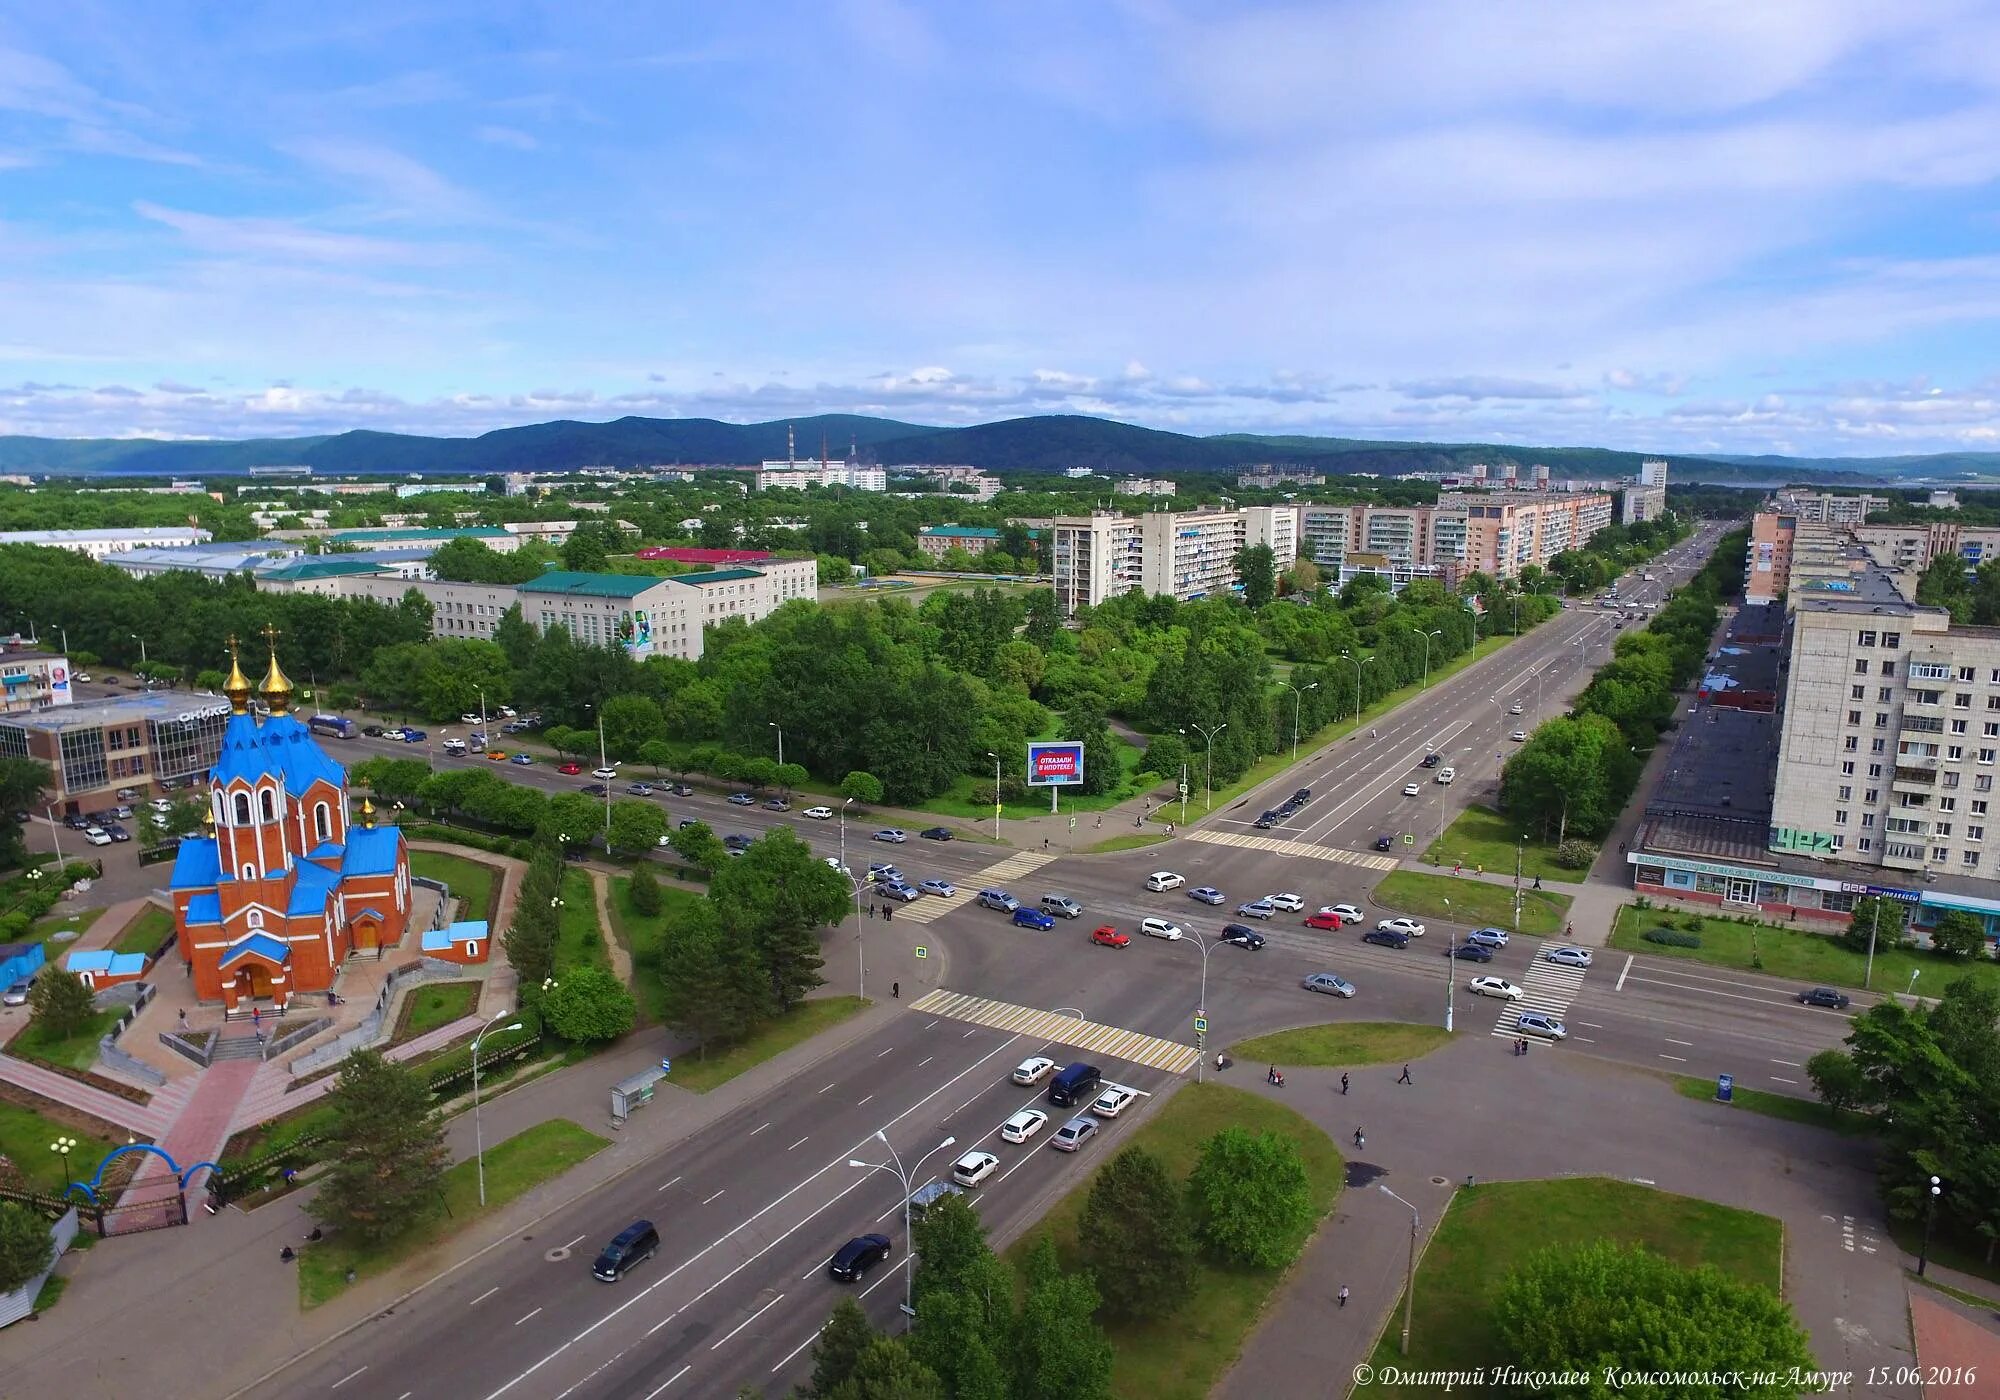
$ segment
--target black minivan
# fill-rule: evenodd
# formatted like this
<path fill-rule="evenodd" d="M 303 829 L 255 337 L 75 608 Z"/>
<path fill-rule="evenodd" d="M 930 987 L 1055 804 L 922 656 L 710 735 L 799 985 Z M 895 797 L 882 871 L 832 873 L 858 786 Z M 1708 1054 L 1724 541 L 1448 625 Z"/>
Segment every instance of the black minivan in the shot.
<path fill-rule="evenodd" d="M 629 1225 L 615 1237 L 598 1256 L 592 1268 L 593 1275 L 603 1282 L 617 1282 L 633 1267 L 645 1260 L 652 1258 L 659 1248 L 659 1236 L 651 1221 L 639 1220 Z"/>
<path fill-rule="evenodd" d="M 1102 1080 L 1101 1070 L 1092 1065 L 1078 1061 L 1066 1067 L 1051 1080 L 1047 1095 L 1049 1102 L 1062 1107 L 1069 1107 L 1092 1098 L 1098 1093 Z"/>

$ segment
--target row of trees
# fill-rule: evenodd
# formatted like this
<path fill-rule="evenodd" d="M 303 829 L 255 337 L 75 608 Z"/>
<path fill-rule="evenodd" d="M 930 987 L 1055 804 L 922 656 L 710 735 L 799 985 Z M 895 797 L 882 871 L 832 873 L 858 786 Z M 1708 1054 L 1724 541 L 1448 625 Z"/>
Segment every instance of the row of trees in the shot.
<path fill-rule="evenodd" d="M 640 798 L 613 799 L 607 822 L 605 802 L 580 792 L 545 793 L 507 781 L 486 767 L 461 767 L 435 771 L 423 760 L 371 757 L 349 767 L 350 785 L 368 789 L 381 801 L 419 807 L 435 815 L 466 818 L 491 830 L 527 837 L 573 853 L 604 836 L 611 853 L 628 855 L 652 851 L 667 832 L 667 814 L 657 804 Z"/>

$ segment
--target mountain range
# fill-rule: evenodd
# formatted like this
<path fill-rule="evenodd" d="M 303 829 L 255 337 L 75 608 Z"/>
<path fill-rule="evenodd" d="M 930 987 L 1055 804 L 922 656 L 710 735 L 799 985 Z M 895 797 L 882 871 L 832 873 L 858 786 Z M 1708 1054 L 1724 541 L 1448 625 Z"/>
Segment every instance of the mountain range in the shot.
<path fill-rule="evenodd" d="M 1232 470 L 1253 462 L 1306 467 L 1337 474 L 1459 469 L 1471 465 L 1546 464 L 1556 478 L 1631 476 L 1642 459 L 1666 455 L 1676 480 L 1767 483 L 1791 480 L 1846 484 L 2000 475 L 2000 452 L 1864 459 L 1652 454 L 1593 448 L 1536 448 L 1484 443 L 1443 444 L 1244 434 L 1199 437 L 1086 416 L 1051 414 L 948 429 L 869 416 L 832 414 L 744 425 L 705 419 L 622 418 L 605 424 L 565 420 L 500 429 L 466 439 L 359 430 L 313 437 L 240 440 L 66 439 L 0 435 L 0 471 L 59 475 L 179 477 L 240 475 L 259 465 L 309 465 L 320 475 L 479 475 L 501 472 L 558 472 L 590 466 L 738 465 L 785 457 L 789 439 L 801 460 L 846 456 L 851 446 L 861 459 L 886 465 L 963 464 L 1000 472 L 1051 472 L 1078 466 L 1116 473 Z"/>

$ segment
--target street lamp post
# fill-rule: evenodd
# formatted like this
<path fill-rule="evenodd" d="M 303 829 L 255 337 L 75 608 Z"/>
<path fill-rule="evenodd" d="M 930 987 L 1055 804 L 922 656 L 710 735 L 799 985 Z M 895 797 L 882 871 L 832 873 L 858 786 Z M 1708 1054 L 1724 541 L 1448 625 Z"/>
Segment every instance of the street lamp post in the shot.
<path fill-rule="evenodd" d="M 136 633 L 127 634 L 139 642 L 141 649 L 141 666 L 147 665 L 147 651 L 145 639 L 140 634 Z"/>
<path fill-rule="evenodd" d="M 839 848 L 839 860 L 842 875 L 850 884 L 853 897 L 856 922 L 855 940 L 857 947 L 858 996 L 865 1001 L 865 960 L 861 922 L 861 883 L 848 868 L 845 856 L 845 842 L 844 829 L 846 808 L 853 805 L 855 799 L 850 797 L 845 800 L 838 812 Z"/>
<path fill-rule="evenodd" d="M 1456 945 L 1449 940 L 1457 935 L 1449 935 L 1447 943 L 1447 999 L 1445 1013 L 1444 1028 L 1448 1035 L 1453 1033 L 1455 1013 L 1455 985 L 1457 969 Z M 1450 901 L 1448 897 L 1443 901 L 1446 912 L 1446 919 L 1450 918 Z"/>
<path fill-rule="evenodd" d="M 768 726 L 777 731 L 777 761 L 780 768 L 784 767 L 784 732 L 781 726 L 776 722 L 767 722 Z"/>
<path fill-rule="evenodd" d="M 1302 699 L 1302 689 L 1287 682 L 1286 688 L 1293 692 L 1295 700 L 1294 723 L 1294 738 L 1292 748 L 1292 760 L 1296 764 L 1300 733 L 1300 711 Z M 1302 688 L 1304 691 L 1316 690 L 1319 686 L 1319 682 L 1313 682 Z"/>
<path fill-rule="evenodd" d="M 1442 629 L 1434 629 L 1428 632 L 1420 634 L 1424 641 L 1424 676 L 1423 687 L 1428 688 L 1429 657 L 1428 650 L 1430 638 L 1442 636 Z"/>
<path fill-rule="evenodd" d="M 907 1317 L 914 1317 L 912 1292 L 914 1252 L 912 1242 L 910 1204 L 913 1177 L 929 1157 L 954 1145 L 956 1136 L 947 1136 L 935 1147 L 921 1157 L 906 1171 L 899 1156 L 883 1130 L 878 1129 L 874 1136 L 890 1151 L 894 1165 L 867 1162 L 852 1157 L 847 1164 L 852 1168 L 888 1171 L 898 1178 L 902 1188 L 905 1231 L 905 1300 L 903 1311 Z"/>
<path fill-rule="evenodd" d="M 1405 1305 L 1401 1333 L 1401 1352 L 1407 1356 L 1409 1352 L 1414 1285 L 1414 1272 L 1417 1242 L 1420 1229 L 1420 1217 L 1417 1207 L 1393 1191 L 1385 1184 L 1378 1183 L 1378 1188 L 1410 1210 L 1412 1218 L 1406 1269 Z"/>
<path fill-rule="evenodd" d="M 61 1164 L 65 1180 L 65 1195 L 74 1183 L 68 1167 L 69 1154 L 78 1146 L 77 1140 L 67 1136 L 59 1136 L 56 1140 L 50 1144 L 50 1149 L 58 1158 Z"/>
<path fill-rule="evenodd" d="M 1205 1019 L 1207 1015 L 1206 983 L 1209 955 L 1214 944 L 1198 932 L 1190 930 L 1186 935 L 1193 940 L 1201 955 L 1202 965 L 1200 998 L 1196 1014 Z M 1197 1082 L 1203 1082 L 1206 1053 L 1199 1053 L 1197 1061 Z M 1205 1051 L 1205 1043 L 1197 1049 Z"/>
<path fill-rule="evenodd" d="M 67 639 L 66 626 L 59 623 L 57 624 L 50 624 L 60 635 L 65 655 L 69 653 L 70 649 Z"/>
<path fill-rule="evenodd" d="M 516 1013 L 504 1010 L 491 1020 L 472 1041 L 471 1050 L 475 1135 L 476 1172 L 478 1181 L 478 1195 L 480 1206 L 484 1207 L 486 1203 L 483 1170 L 483 1138 L 479 1113 L 479 1047 L 484 1035 L 494 1029 L 494 1023 Z M 521 1023 L 517 1021 L 504 1029 L 512 1031 L 521 1029 Z"/>
<path fill-rule="evenodd" d="M 1922 1277 L 1926 1274 L 1928 1250 L 1933 1226 L 1935 1208 L 1941 1192 L 1941 1179 L 1934 1175 L 1929 1177 L 1924 1234 L 1917 1269 L 1917 1276 Z"/>
<path fill-rule="evenodd" d="M 60 825 L 54 817 L 52 806 L 45 806 L 45 814 L 50 823 L 53 847 L 56 860 L 56 870 L 61 871 L 63 864 L 63 859 L 60 848 Z"/>
<path fill-rule="evenodd" d="M 988 751 L 986 756 L 993 759 L 995 764 L 994 821 L 994 834 L 996 842 L 1000 840 L 1001 802 L 1001 758 L 994 752 Z"/>
<path fill-rule="evenodd" d="M 1372 657 L 1358 658 L 1343 650 L 1340 656 L 1356 665 L 1354 720 L 1357 730 L 1362 716 L 1361 696 L 1362 674 L 1362 667 L 1376 658 Z"/>
<path fill-rule="evenodd" d="M 1212 763 L 1213 759 L 1213 737 L 1227 728 L 1227 721 L 1220 724 L 1210 731 L 1197 722 L 1191 726 L 1204 736 L 1207 744 L 1207 760 L 1205 778 L 1205 812 L 1212 809 L 1213 785 Z"/>

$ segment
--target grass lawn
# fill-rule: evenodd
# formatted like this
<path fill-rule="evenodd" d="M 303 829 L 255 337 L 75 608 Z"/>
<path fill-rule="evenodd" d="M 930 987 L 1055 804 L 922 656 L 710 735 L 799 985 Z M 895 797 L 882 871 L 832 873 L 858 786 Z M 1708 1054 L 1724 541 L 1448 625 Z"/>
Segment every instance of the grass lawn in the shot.
<path fill-rule="evenodd" d="M 1618 1181 L 1595 1178 L 1486 1184 L 1458 1191 L 1423 1256 L 1417 1279 L 1410 1355 L 1399 1350 L 1401 1306 L 1399 1301 L 1370 1359 L 1378 1367 L 1408 1371 L 1471 1370 L 1509 1362 L 1488 1312 L 1492 1299 L 1527 1247 L 1576 1244 L 1602 1239 L 1643 1244 L 1681 1265 L 1711 1264 L 1732 1277 L 1777 1291 L 1781 1286 L 1783 1226 L 1774 1218 Z M 1358 1385 L 1352 1395 L 1436 1400 L 1436 1386 Z"/>
<path fill-rule="evenodd" d="M 114 952 L 150 954 L 162 944 L 173 932 L 174 926 L 170 912 L 156 905 L 149 904 L 112 946 Z"/>
<path fill-rule="evenodd" d="M 1106 853 L 1139 848 L 1161 843 L 1169 839 L 1164 833 L 1155 832 L 1151 833 L 1139 832 L 1111 837 L 1084 848 L 1084 853 Z"/>
<path fill-rule="evenodd" d="M 1862 988 L 1867 954 L 1842 947 L 1834 937 L 1772 925 L 1626 905 L 1618 912 L 1608 946 L 1650 956 L 1673 957 L 1759 971 L 1809 984 Z M 1958 977 L 1970 976 L 1990 981 L 2000 977 L 2000 964 L 1990 959 L 1949 959 L 1930 952 L 1879 946 L 1875 958 L 1871 989 L 1882 992 L 1907 993 L 1914 972 L 1918 994 L 1935 996 Z M 1643 932 L 1662 927 L 1699 934 L 1701 948 L 1682 948 L 1645 941 Z M 1698 930 L 1688 922 L 1699 919 Z"/>
<path fill-rule="evenodd" d="M 410 854 L 411 874 L 444 882 L 460 902 L 460 918 L 466 920 L 490 920 L 499 892 L 503 875 L 497 866 L 446 853 L 414 849 Z"/>
<path fill-rule="evenodd" d="M 39 943 L 64 930 L 73 930 L 80 936 L 91 929 L 100 916 L 107 911 L 105 907 L 79 909 L 59 907 L 33 923 L 22 943 Z M 59 950 L 49 955 L 50 962 L 56 962 L 64 951 L 74 946 L 77 940 L 71 939 L 54 946 Z"/>
<path fill-rule="evenodd" d="M 2000 1256 L 1989 1260 L 1984 1243 L 1969 1248 L 1957 1240 L 1934 1231 L 1928 1253 L 1929 1262 L 2000 1285 Z M 1891 1221 L 1889 1233 L 1898 1246 L 1913 1256 L 1920 1253 L 1923 1242 L 1922 1222 Z M 1923 1281 L 1934 1287 L 1942 1287 L 1927 1277 Z M 1907 1276 L 1914 1278 L 1914 1270 L 1909 1270 Z"/>
<path fill-rule="evenodd" d="M 1835 1112 L 1820 1101 L 1733 1085 L 1730 1107 L 1828 1129 L 1846 1136 L 1873 1132 L 1875 1120 L 1868 1115 L 1851 1111 Z M 1715 1080 L 1673 1075 L 1675 1090 L 1686 1098 L 1714 1102 L 1716 1090 Z"/>
<path fill-rule="evenodd" d="M 704 1058 L 700 1054 L 676 1056 L 668 1081 L 695 1093 L 705 1093 L 863 1010 L 868 1003 L 856 997 L 836 996 L 805 1001 L 786 1013 L 768 1021 L 736 1045 L 709 1050 Z"/>
<path fill-rule="evenodd" d="M 653 970 L 652 959 L 663 939 L 668 922 L 675 913 L 701 900 L 703 896 L 677 887 L 661 885 L 662 913 L 656 916 L 643 916 L 632 905 L 630 898 L 630 876 L 612 877 L 609 904 L 613 934 L 633 958 L 635 991 L 639 998 L 642 1016 L 653 1021 L 659 1020 L 660 983 Z"/>
<path fill-rule="evenodd" d="M 1160 781 L 1156 775 L 1134 772 L 1144 752 L 1114 731 L 1111 738 L 1118 754 L 1120 781 L 1112 790 L 1088 797 L 1064 790 L 1060 803 L 1061 812 L 1087 813 L 1108 809 L 1143 792 Z M 961 775 L 946 792 L 908 809 L 969 820 L 990 822 L 994 813 L 991 802 L 976 802 L 972 795 L 975 787 L 992 784 L 991 775 Z M 1034 790 L 1022 798 L 1003 804 L 1002 816 L 1011 819 L 1048 815 L 1050 800 L 1046 790 Z M 1054 741 L 1060 736 L 1055 726 L 1033 738 L 1035 742 Z M 1017 764 L 1026 762 L 1024 755 L 1008 760 Z"/>
<path fill-rule="evenodd" d="M 1377 903 L 1408 913 L 1446 918 L 1465 923 L 1512 927 L 1514 894 L 1511 886 L 1460 877 L 1397 870 L 1376 884 L 1373 894 Z M 1570 896 L 1554 892 L 1529 890 L 1524 884 L 1521 896 L 1520 932 L 1525 935 L 1548 936 L 1561 934 L 1571 902 Z"/>
<path fill-rule="evenodd" d="M 49 1147 L 59 1136 L 73 1138 L 78 1143 L 68 1158 L 71 1178 L 88 1180 L 101 1160 L 116 1145 L 122 1145 L 123 1133 L 115 1144 L 111 1136 L 97 1137 L 72 1125 L 71 1121 L 54 1119 L 17 1103 L 0 1100 L 0 1152 L 20 1168 L 25 1187 L 54 1196 L 64 1190 L 63 1166 Z"/>
<path fill-rule="evenodd" d="M 1517 840 L 1521 834 L 1516 823 L 1493 809 L 1473 805 L 1452 822 L 1441 839 L 1433 841 L 1422 857 L 1429 864 L 1444 866 L 1460 863 L 1466 868 L 1510 873 L 1514 867 Z M 1559 866 L 1555 861 L 1556 843 L 1531 839 L 1521 847 L 1522 877 L 1580 883 L 1588 872 Z"/>
<path fill-rule="evenodd" d="M 100 1037 L 109 1031 L 122 1014 L 122 1008 L 94 1013 L 81 1031 L 62 1039 L 48 1039 L 33 1022 L 8 1045 L 9 1052 L 15 1055 L 77 1070 L 86 1070 L 95 1065 Z"/>
<path fill-rule="evenodd" d="M 1113 1394 L 1135 1400 L 1201 1400 L 1241 1350 L 1269 1297 L 1284 1279 L 1282 1272 L 1220 1267 L 1204 1261 L 1183 1306 L 1168 1318 L 1144 1323 L 1110 1323 L 1106 1328 L 1115 1351 Z M 1308 1172 L 1316 1219 L 1332 1209 L 1343 1182 L 1343 1161 L 1332 1140 L 1304 1118 L 1283 1105 L 1237 1088 L 1212 1083 L 1183 1085 L 1123 1146 L 1141 1146 L 1160 1158 L 1173 1181 L 1184 1181 L 1197 1161 L 1201 1143 L 1226 1126 L 1276 1131 L 1298 1143 Z M 1052 1234 L 1066 1268 L 1080 1265 L 1075 1232 L 1089 1192 L 1086 1180 L 1060 1200 L 1037 1227 L 1014 1243 L 1003 1256 L 1019 1270 L 1042 1233 Z"/>
<path fill-rule="evenodd" d="M 553 962 L 558 976 L 566 968 L 585 965 L 607 966 L 609 961 L 597 913 L 594 889 L 588 872 L 572 867 L 564 871 L 561 886 L 558 933 Z"/>
<path fill-rule="evenodd" d="M 477 1003 L 481 988 L 481 983 L 469 981 L 426 984 L 415 988 L 405 999 L 392 1043 L 401 1043 L 448 1025 L 470 1014 Z"/>
<path fill-rule="evenodd" d="M 344 1291 L 348 1269 L 362 1279 L 394 1267 L 449 1238 L 480 1214 L 475 1163 L 467 1160 L 446 1170 L 441 1187 L 448 1214 L 438 1214 L 381 1248 L 367 1249 L 341 1239 L 337 1234 L 300 1252 L 298 1263 L 301 1307 L 309 1309 Z M 608 1140 L 565 1119 L 550 1119 L 484 1150 L 487 1211 L 498 1209 L 538 1185 L 555 1178 L 610 1144 Z"/>
<path fill-rule="evenodd" d="M 1374 1023 L 1338 1023 L 1297 1028 L 1250 1039 L 1233 1047 L 1233 1056 L 1245 1062 L 1277 1063 L 1281 1066 L 1340 1067 L 1379 1063 L 1407 1062 L 1434 1051 L 1451 1038 L 1441 1027 L 1394 1022 Z"/>

